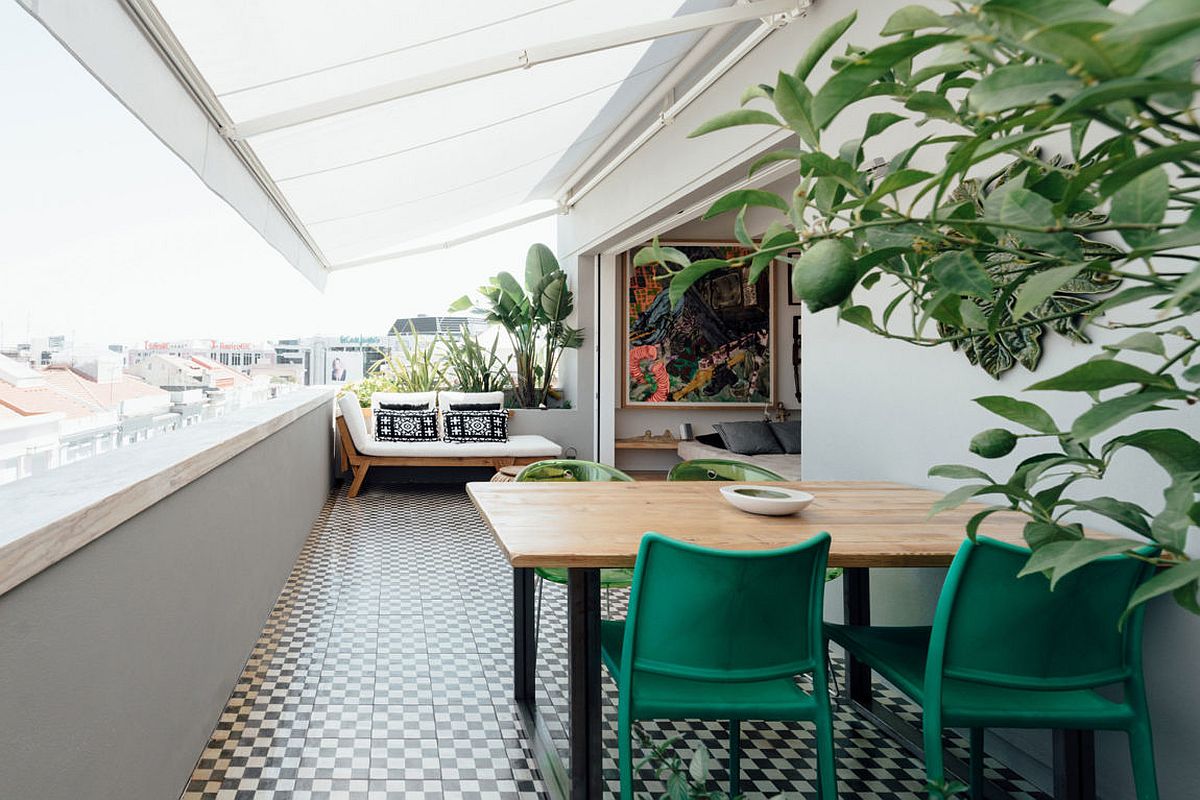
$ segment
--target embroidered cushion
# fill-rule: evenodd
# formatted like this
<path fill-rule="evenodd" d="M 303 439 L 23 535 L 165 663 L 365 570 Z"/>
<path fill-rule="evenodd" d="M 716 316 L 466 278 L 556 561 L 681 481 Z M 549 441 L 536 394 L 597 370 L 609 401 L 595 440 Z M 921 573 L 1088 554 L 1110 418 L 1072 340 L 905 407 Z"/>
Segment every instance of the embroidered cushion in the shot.
<path fill-rule="evenodd" d="M 436 410 L 402 411 L 381 410 L 375 411 L 375 440 L 381 442 L 430 442 L 438 440 L 437 416 Z"/>
<path fill-rule="evenodd" d="M 508 416 L 506 411 L 445 411 L 443 415 L 443 439 L 447 442 L 508 442 L 507 426 Z"/>

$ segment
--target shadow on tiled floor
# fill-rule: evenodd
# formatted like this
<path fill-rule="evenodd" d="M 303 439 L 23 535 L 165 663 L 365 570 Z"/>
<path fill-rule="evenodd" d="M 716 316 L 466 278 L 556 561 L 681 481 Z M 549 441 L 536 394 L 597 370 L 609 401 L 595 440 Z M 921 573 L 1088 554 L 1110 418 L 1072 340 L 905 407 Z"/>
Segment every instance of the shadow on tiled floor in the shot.
<path fill-rule="evenodd" d="M 376 484 L 351 500 L 339 488 L 320 515 L 182 795 L 185 800 L 466 797 L 473 798 L 529 798 L 545 796 L 511 698 L 511 572 L 461 487 Z M 837 713 L 836 731 L 841 797 L 857 800 L 908 800 L 923 797 L 923 767 L 917 760 L 848 712 Z M 815 796 L 811 730 L 799 723 L 743 724 L 742 789 L 752 796 Z M 544 594 L 539 652 L 539 698 L 551 733 L 566 758 L 565 590 L 548 585 Z M 703 743 L 723 766 L 726 734 L 720 723 L 667 722 L 643 726 L 654 741 L 680 736 L 682 749 Z M 616 794 L 615 685 L 606 680 L 605 779 Z M 989 776 L 1018 800 L 1044 800 L 1044 796 L 997 763 L 989 763 Z M 613 615 L 624 614 L 624 592 L 610 597 Z M 658 797 L 663 788 L 647 774 L 641 788 Z M 889 697 L 900 713 L 916 716 Z M 713 779 L 727 780 L 719 765 Z"/>

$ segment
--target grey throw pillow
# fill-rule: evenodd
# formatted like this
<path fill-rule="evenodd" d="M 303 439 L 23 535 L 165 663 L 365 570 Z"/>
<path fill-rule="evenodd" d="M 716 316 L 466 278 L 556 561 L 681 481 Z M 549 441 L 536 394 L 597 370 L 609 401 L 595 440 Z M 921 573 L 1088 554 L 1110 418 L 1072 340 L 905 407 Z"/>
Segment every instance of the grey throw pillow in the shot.
<path fill-rule="evenodd" d="M 784 453 L 783 449 L 766 421 L 722 422 L 714 425 L 727 449 L 734 453 L 744 455 L 777 454 Z"/>
<path fill-rule="evenodd" d="M 798 419 L 794 421 L 772 422 L 769 427 L 786 454 L 799 454 L 801 450 L 801 423 Z"/>

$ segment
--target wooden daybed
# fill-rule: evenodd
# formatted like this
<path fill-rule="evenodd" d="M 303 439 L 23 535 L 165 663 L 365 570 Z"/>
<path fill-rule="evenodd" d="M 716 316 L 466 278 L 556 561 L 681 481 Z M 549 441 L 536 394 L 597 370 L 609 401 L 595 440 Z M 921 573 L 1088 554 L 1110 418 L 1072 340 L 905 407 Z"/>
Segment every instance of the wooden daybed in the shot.
<path fill-rule="evenodd" d="M 441 441 L 427 442 L 378 442 L 370 435 L 364 413 L 351 394 L 338 399 L 342 413 L 336 421 L 341 446 L 340 460 L 342 470 L 353 470 L 353 478 L 348 490 L 348 498 L 357 496 L 370 467 L 487 467 L 497 470 L 505 466 L 523 465 L 561 456 L 562 447 L 540 435 L 514 435 L 506 442 L 458 443 Z"/>

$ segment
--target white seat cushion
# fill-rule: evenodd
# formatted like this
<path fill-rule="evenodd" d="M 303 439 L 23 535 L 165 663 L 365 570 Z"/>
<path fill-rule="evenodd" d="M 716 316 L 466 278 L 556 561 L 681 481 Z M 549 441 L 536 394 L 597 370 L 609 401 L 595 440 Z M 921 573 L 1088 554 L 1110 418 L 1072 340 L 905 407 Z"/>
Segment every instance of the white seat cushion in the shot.
<path fill-rule="evenodd" d="M 351 392 L 347 392 L 338 397 L 338 405 L 343 417 L 346 421 L 351 438 L 357 449 L 361 450 L 364 443 L 371 441 L 372 437 L 368 429 L 364 415 L 357 396 Z"/>
<path fill-rule="evenodd" d="M 357 399 L 352 393 L 347 393 L 337 400 L 356 450 L 362 455 L 377 456 L 463 458 L 480 457 L 556 458 L 562 455 L 562 447 L 540 435 L 512 435 L 507 442 L 457 443 L 440 441 L 428 442 L 377 442 L 370 435 Z"/>
<path fill-rule="evenodd" d="M 418 458 L 422 457 L 437 458 L 512 457 L 528 458 L 533 457 L 558 458 L 563 451 L 559 445 L 539 435 L 514 435 L 506 442 L 484 442 L 460 443 L 440 441 L 428 442 L 378 442 L 370 439 L 362 445 L 356 439 L 355 444 L 361 454 L 373 456 L 389 456 Z"/>

